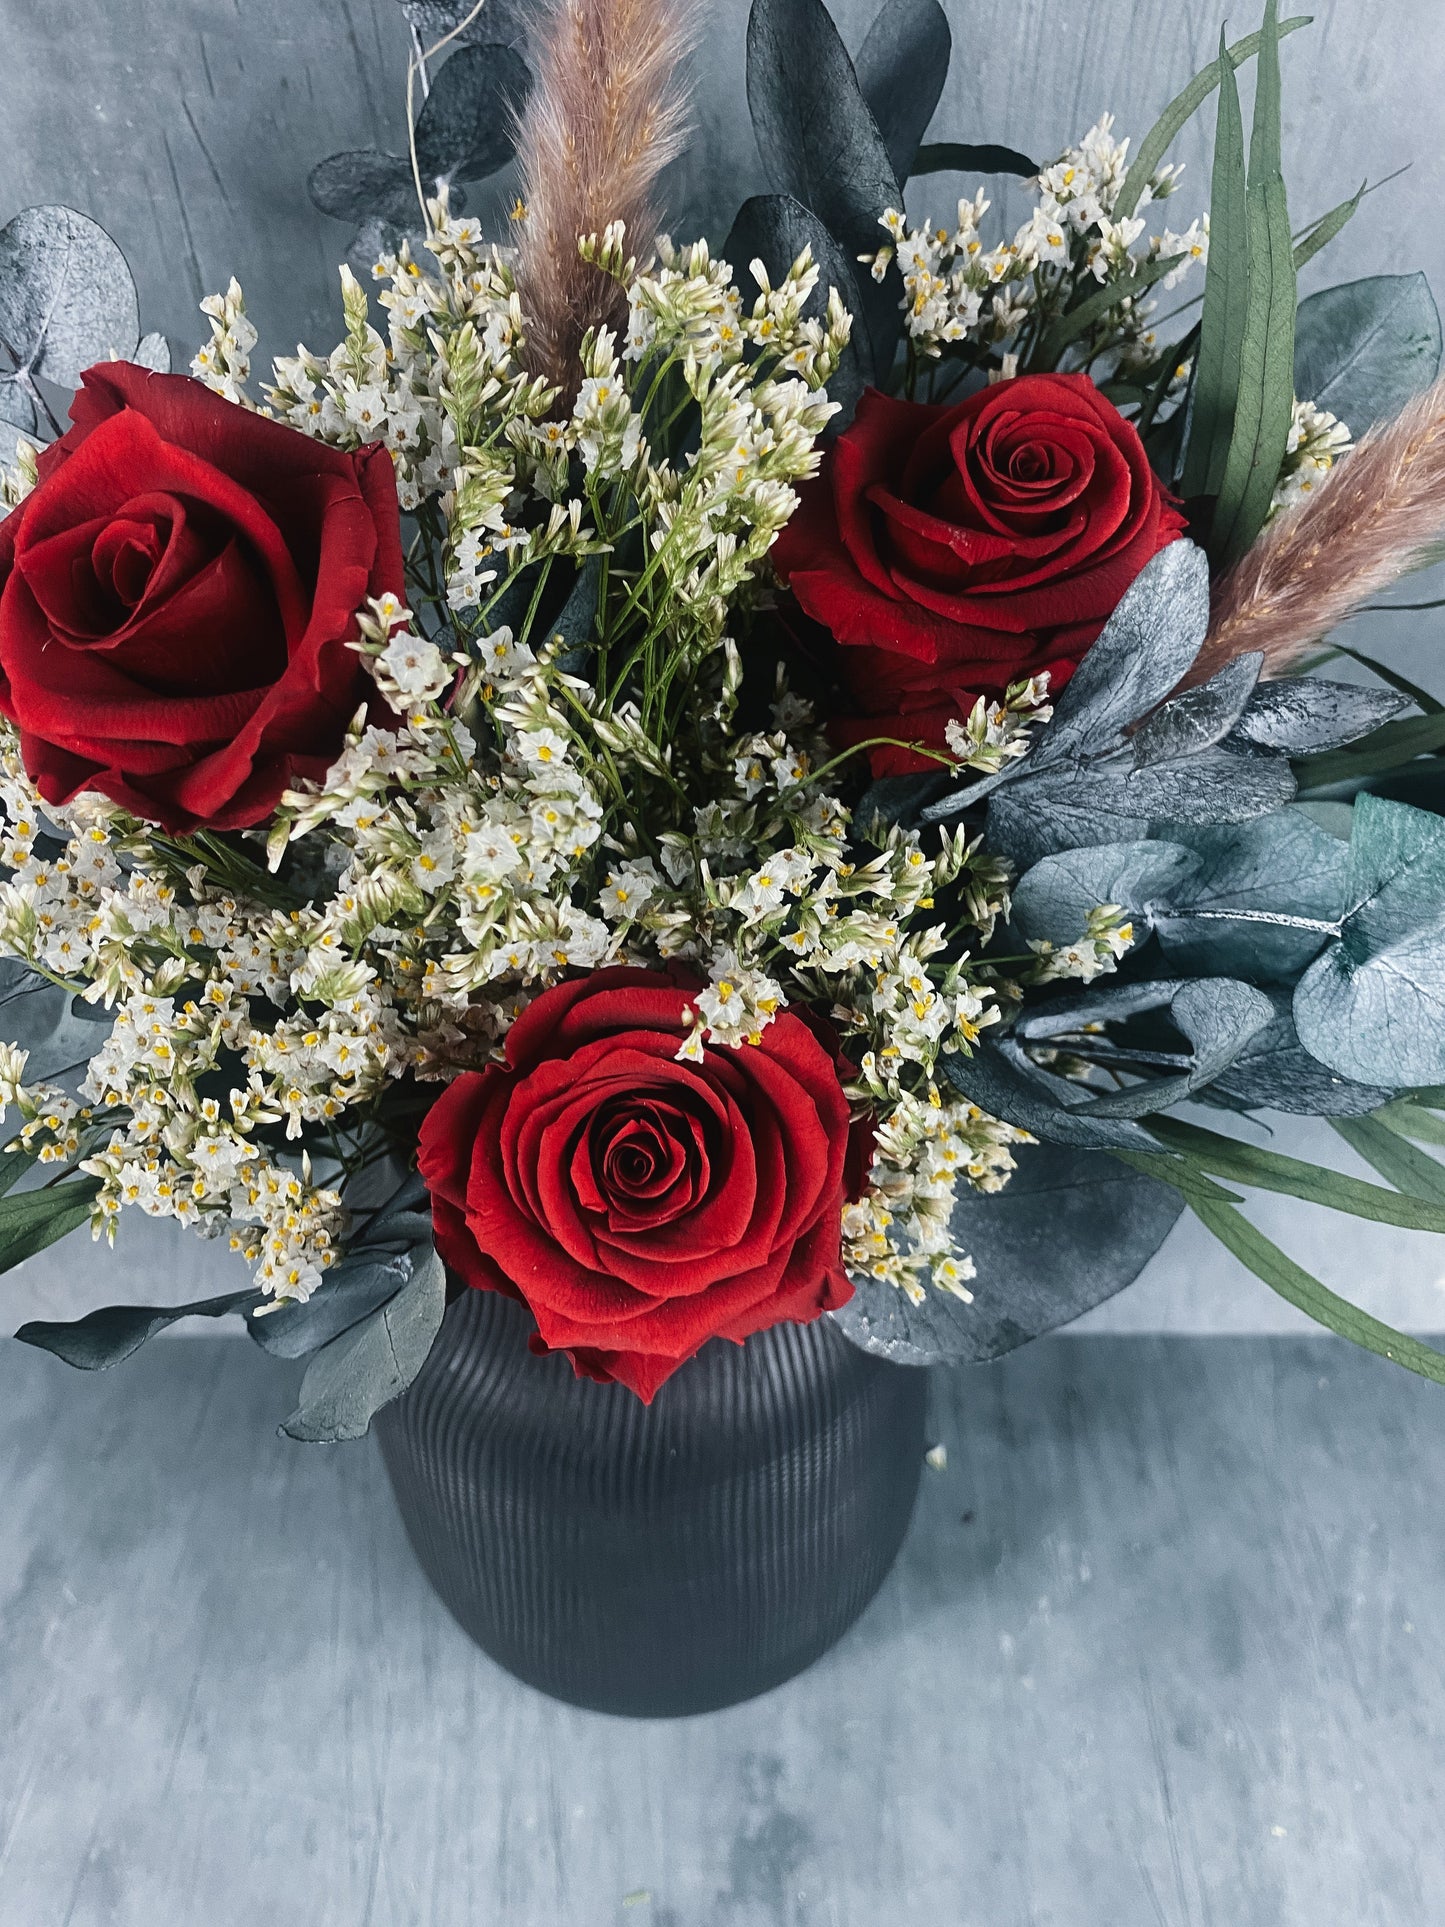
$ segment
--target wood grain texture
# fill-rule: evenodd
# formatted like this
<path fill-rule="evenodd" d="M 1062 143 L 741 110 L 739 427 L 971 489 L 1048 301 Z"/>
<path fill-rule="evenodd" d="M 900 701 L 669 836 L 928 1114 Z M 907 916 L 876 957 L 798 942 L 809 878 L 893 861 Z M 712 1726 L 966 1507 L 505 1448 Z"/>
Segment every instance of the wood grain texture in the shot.
<path fill-rule="evenodd" d="M 5 1927 L 250 1927 L 267 1920 L 319 1927 L 594 1927 L 1413 1927 L 1445 1917 L 1438 1656 L 1445 1639 L 1445 1405 L 1437 1392 L 1333 1341 L 1048 1340 L 998 1365 L 936 1379 L 933 1435 L 949 1447 L 946 1471 L 931 1471 L 895 1576 L 843 1644 L 804 1677 L 754 1703 L 683 1723 L 621 1721 L 559 1707 L 514 1682 L 472 1648 L 427 1588 L 409 1554 L 373 1447 L 301 1448 L 273 1437 L 292 1388 L 252 1349 L 209 1339 L 155 1346 L 118 1373 L 86 1379 L 14 1344 L 0 1344 L 0 1918 Z"/>

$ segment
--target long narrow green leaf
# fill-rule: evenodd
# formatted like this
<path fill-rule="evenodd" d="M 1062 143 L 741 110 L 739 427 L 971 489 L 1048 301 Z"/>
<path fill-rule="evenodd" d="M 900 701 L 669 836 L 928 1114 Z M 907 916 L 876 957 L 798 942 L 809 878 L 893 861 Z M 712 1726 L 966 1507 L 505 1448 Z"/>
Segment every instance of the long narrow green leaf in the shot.
<path fill-rule="evenodd" d="M 1221 31 L 1221 74 L 1211 189 L 1210 242 L 1187 443 L 1180 487 L 1185 498 L 1219 494 L 1229 450 L 1240 377 L 1240 357 L 1248 306 L 1248 250 L 1245 153 L 1242 117 L 1233 67 L 1228 63 Z"/>
<path fill-rule="evenodd" d="M 1408 697 L 1427 715 L 1445 714 L 1445 705 L 1403 675 L 1362 652 L 1341 643 L 1332 643 L 1330 652 L 1347 656 L 1368 669 L 1382 681 Z"/>
<path fill-rule="evenodd" d="M 1402 1099 L 1386 1105 L 1372 1114 L 1376 1119 L 1401 1136 L 1415 1141 L 1445 1146 L 1445 1120 L 1413 1101 Z"/>
<path fill-rule="evenodd" d="M 1329 1119 L 1334 1130 L 1392 1185 L 1409 1195 L 1436 1205 L 1445 1206 L 1445 1166 L 1372 1116 Z"/>
<path fill-rule="evenodd" d="M 1062 350 L 1122 301 L 1140 294 L 1159 280 L 1183 259 L 1181 254 L 1144 261 L 1131 276 L 1108 282 L 1080 304 L 1058 318 L 1042 339 L 1031 360 L 1032 365 L 1048 368 L 1054 367 Z"/>
<path fill-rule="evenodd" d="M 1445 1355 L 1394 1329 L 1335 1294 L 1287 1256 L 1234 1207 L 1208 1200 L 1190 1203 L 1208 1229 L 1264 1283 L 1323 1327 L 1432 1381 L 1445 1385 Z"/>
<path fill-rule="evenodd" d="M 1211 1202 L 1223 1206 L 1236 1205 L 1243 1202 L 1239 1195 L 1218 1184 L 1196 1166 L 1183 1158 L 1166 1153 L 1137 1152 L 1111 1147 L 1108 1155 L 1149 1177 L 1156 1178 L 1177 1190 L 1192 1207 L 1201 1202 Z"/>
<path fill-rule="evenodd" d="M 1433 714 L 1385 724 L 1358 742 L 1340 750 L 1297 759 L 1293 765 L 1301 791 L 1319 789 L 1354 779 L 1385 774 L 1420 756 L 1445 748 L 1445 714 Z"/>
<path fill-rule="evenodd" d="M 1376 1222 L 1445 1234 L 1445 1201 L 1437 1205 L 1387 1189 L 1172 1118 L 1155 1117 L 1146 1126 L 1162 1143 L 1183 1154 L 1200 1169 L 1233 1182 L 1287 1195 Z"/>
<path fill-rule="evenodd" d="M 1354 195 L 1325 214 L 1311 227 L 1294 247 L 1293 258 L 1296 272 L 1305 265 L 1338 235 L 1355 213 L 1368 189 L 1368 181 L 1363 181 Z"/>
<path fill-rule="evenodd" d="M 1261 39 L 1247 181 L 1248 299 L 1232 434 L 1211 531 L 1211 558 L 1227 566 L 1248 551 L 1267 517 L 1288 442 L 1293 412 L 1294 335 L 1297 291 L 1286 196 L 1280 163 L 1281 92 L 1278 53 L 1277 0 L 1267 0 Z"/>
<path fill-rule="evenodd" d="M 1224 70 L 1219 58 L 1211 62 L 1168 104 L 1143 141 L 1125 179 L 1114 210 L 1114 218 L 1121 220 L 1133 213 L 1147 183 L 1154 175 L 1177 134 L 1219 84 Z M 1263 35 L 1253 32 L 1225 50 L 1232 71 L 1257 53 Z M 1312 16 L 1294 16 L 1278 25 L 1280 38 L 1312 23 Z"/>
<path fill-rule="evenodd" d="M 88 1219 L 92 1201 L 100 1187 L 100 1179 L 87 1176 L 52 1187 L 0 1197 L 0 1271 L 9 1269 L 59 1240 Z"/>

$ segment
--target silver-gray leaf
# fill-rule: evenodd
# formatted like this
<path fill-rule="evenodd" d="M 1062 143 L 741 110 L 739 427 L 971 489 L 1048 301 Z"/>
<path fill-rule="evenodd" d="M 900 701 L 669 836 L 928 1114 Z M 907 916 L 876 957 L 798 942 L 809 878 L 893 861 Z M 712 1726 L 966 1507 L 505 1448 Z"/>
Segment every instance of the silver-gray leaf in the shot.
<path fill-rule="evenodd" d="M 1409 699 L 1395 690 L 1357 686 L 1310 677 L 1288 677 L 1264 682 L 1256 688 L 1238 724 L 1235 734 L 1256 745 L 1294 755 L 1317 753 L 1341 747 L 1359 739 L 1409 707 Z"/>
<path fill-rule="evenodd" d="M 75 387 L 87 366 L 114 356 L 129 357 L 137 345 L 139 326 L 135 286 L 121 249 L 99 224 L 72 208 L 43 204 L 20 211 L 0 233 L 0 332 L 32 373 L 66 387 Z"/>
<path fill-rule="evenodd" d="M 1259 677 L 1264 659 L 1261 652 L 1249 652 L 1231 660 L 1210 679 L 1163 704 L 1136 733 L 1132 743 L 1135 767 L 1141 768 L 1154 763 L 1190 757 L 1222 741 L 1240 721 Z"/>

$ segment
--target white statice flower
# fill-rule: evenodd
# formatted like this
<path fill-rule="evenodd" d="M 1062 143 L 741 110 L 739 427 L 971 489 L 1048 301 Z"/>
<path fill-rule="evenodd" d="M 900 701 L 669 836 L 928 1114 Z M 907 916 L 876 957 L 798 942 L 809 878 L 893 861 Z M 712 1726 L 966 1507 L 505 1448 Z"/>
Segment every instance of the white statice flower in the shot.
<path fill-rule="evenodd" d="M 1296 506 L 1316 490 L 1339 457 L 1348 453 L 1353 444 L 1349 427 L 1330 412 L 1309 401 L 1295 400 L 1286 452 L 1272 500 L 1271 515 Z"/>

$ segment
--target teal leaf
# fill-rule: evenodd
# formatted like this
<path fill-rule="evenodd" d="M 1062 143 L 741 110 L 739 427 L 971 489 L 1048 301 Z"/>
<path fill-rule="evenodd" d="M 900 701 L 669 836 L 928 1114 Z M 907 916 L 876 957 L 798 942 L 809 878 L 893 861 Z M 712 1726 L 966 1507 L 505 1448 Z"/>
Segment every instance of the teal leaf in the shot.
<path fill-rule="evenodd" d="M 1089 1118 L 1138 1118 L 1183 1101 L 1206 1087 L 1242 1054 L 1249 1041 L 1269 1024 L 1274 1012 L 1268 999 L 1258 990 L 1240 981 L 1222 977 L 1196 980 L 1179 986 L 1159 985 L 1160 991 L 1168 993 L 1168 1018 L 1192 1046 L 1192 1061 L 1187 1071 L 1144 1081 L 1090 1100 L 1086 1111 Z"/>
<path fill-rule="evenodd" d="M 446 1277 L 441 1261 L 433 1250 L 420 1258 L 411 1280 L 395 1296 L 314 1354 L 302 1381 L 297 1410 L 282 1424 L 282 1433 L 299 1441 L 328 1443 L 364 1437 L 375 1413 L 406 1390 L 422 1367 L 440 1327 L 446 1304 Z"/>
<path fill-rule="evenodd" d="M 1374 1111 L 1394 1095 L 1390 1088 L 1350 1080 L 1322 1064 L 1299 1043 L 1293 1018 L 1291 989 L 1266 989 L 1276 1013 L 1271 1024 L 1252 1038 L 1244 1051 L 1213 1084 L 1206 1095 L 1251 1109 L 1267 1108 L 1290 1114 L 1326 1117 L 1356 1115 Z"/>
<path fill-rule="evenodd" d="M 245 1312 L 259 1302 L 262 1295 L 253 1289 L 172 1307 L 113 1306 L 101 1308 L 74 1322 L 29 1322 L 16 1333 L 17 1340 L 45 1350 L 80 1370 L 105 1370 L 129 1356 L 160 1331 L 187 1316 L 219 1317 L 231 1312 Z"/>
<path fill-rule="evenodd" d="M 388 1303 L 410 1281 L 415 1267 L 411 1254 L 368 1251 L 349 1255 L 326 1272 L 309 1300 L 276 1303 L 273 1299 L 257 1306 L 247 1318 L 248 1334 L 261 1348 L 275 1357 L 292 1358 L 311 1355 Z"/>
<path fill-rule="evenodd" d="M 1379 1082 L 1399 1087 L 1445 1081 L 1445 822 L 1439 817 L 1367 794 L 1355 803 L 1346 897 L 1348 908 L 1339 936 L 1303 975 L 1294 995 L 1294 1014 L 1300 1041 L 1321 1063 L 1362 1083 Z"/>
<path fill-rule="evenodd" d="M 1414 395 L 1435 381 L 1441 363 L 1442 337 L 1440 317 L 1424 273 L 1367 277 L 1313 294 L 1300 303 L 1296 328 L 1294 392 L 1341 418 L 1356 440 L 1374 425 L 1394 417 Z"/>
<path fill-rule="evenodd" d="M 943 1076 L 987 1113 L 1029 1131 L 1043 1141 L 1086 1149 L 1150 1149 L 1153 1143 L 1141 1126 L 1130 1121 L 1085 1115 L 1088 1093 L 1037 1068 L 1017 1046 L 990 1041 L 978 1045 L 971 1056 L 949 1055 L 939 1061 Z"/>
<path fill-rule="evenodd" d="M 885 0 L 867 34 L 856 61 L 857 79 L 865 100 L 884 139 L 897 182 L 906 181 L 914 167 L 916 153 L 941 96 L 951 58 L 952 40 L 947 17 L 937 0 Z"/>
<path fill-rule="evenodd" d="M 1019 1146 L 1016 1169 L 1003 1190 L 987 1195 L 960 1184 L 950 1225 L 954 1247 L 975 1260 L 972 1303 L 930 1287 L 922 1304 L 914 1307 L 902 1292 L 861 1279 L 850 1302 L 832 1316 L 861 1348 L 903 1364 L 960 1363 L 992 1359 L 1082 1314 L 1131 1283 L 1157 1249 L 1182 1211 L 1182 1200 L 1172 1188 L 1128 1170 L 1111 1156 L 1049 1144 Z"/>
<path fill-rule="evenodd" d="M 1176 842 L 1154 839 L 1075 848 L 1044 857 L 1025 873 L 1013 890 L 1008 927 L 1025 940 L 1045 939 L 1059 946 L 1074 942 L 1084 933 L 1090 912 L 1099 905 L 1115 903 L 1136 926 L 1136 945 L 1152 927 L 1156 911 L 1167 911 L 1199 868 L 1199 858 Z"/>

